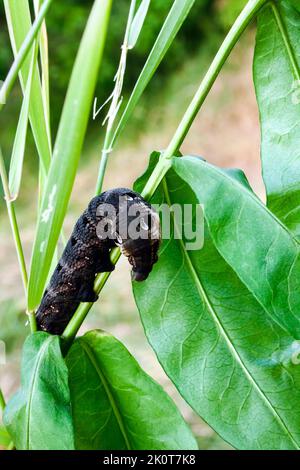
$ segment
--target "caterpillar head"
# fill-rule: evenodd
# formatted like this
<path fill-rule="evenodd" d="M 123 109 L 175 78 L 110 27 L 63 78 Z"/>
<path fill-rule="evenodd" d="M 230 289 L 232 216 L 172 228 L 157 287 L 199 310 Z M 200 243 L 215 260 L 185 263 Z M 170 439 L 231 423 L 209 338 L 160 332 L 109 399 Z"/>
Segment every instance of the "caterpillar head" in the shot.
<path fill-rule="evenodd" d="M 153 266 L 158 261 L 158 252 L 161 238 L 160 229 L 160 222 L 158 214 L 154 210 L 139 194 L 135 194 L 135 198 L 131 195 L 127 195 L 126 206 L 120 209 L 117 231 L 117 243 L 120 247 L 122 252 L 128 259 L 133 268 L 132 271 L 132 279 L 138 282 L 145 280 L 151 271 Z"/>

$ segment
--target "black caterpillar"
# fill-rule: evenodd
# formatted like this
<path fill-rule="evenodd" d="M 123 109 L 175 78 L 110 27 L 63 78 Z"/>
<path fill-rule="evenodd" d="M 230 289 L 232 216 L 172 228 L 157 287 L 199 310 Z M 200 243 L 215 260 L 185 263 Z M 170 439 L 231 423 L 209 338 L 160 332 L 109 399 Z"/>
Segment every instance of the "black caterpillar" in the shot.
<path fill-rule="evenodd" d="M 37 319 L 38 329 L 60 335 L 77 308 L 80 302 L 94 302 L 99 298 L 94 290 L 95 275 L 102 272 L 110 272 L 114 270 L 114 266 L 110 260 L 110 251 L 115 245 L 120 246 L 122 253 L 127 257 L 132 267 L 132 279 L 140 282 L 147 278 L 158 258 L 157 254 L 160 242 L 160 230 L 159 217 L 150 205 L 137 193 L 125 188 L 121 188 L 107 191 L 93 198 L 86 209 L 78 220 L 53 274 L 37 311 Z M 130 227 L 135 230 L 132 236 L 129 232 Z"/>

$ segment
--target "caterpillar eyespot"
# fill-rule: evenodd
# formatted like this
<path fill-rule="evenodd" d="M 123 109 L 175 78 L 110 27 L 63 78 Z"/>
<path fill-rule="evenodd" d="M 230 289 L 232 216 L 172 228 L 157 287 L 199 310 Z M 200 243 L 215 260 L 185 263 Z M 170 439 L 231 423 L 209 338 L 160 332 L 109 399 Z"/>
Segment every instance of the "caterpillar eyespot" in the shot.
<path fill-rule="evenodd" d="M 97 274 L 103 272 L 111 272 L 114 268 L 110 260 L 110 250 L 115 246 L 119 246 L 122 252 L 128 259 L 132 267 L 132 279 L 139 282 L 147 278 L 158 258 L 158 251 L 160 243 L 160 224 L 158 215 L 151 206 L 137 193 L 125 187 L 107 191 L 93 198 L 84 212 L 76 223 L 74 229 L 54 272 L 37 311 L 37 321 L 38 329 L 54 334 L 61 334 L 77 308 L 80 302 L 95 302 L 98 297 L 94 290 L 94 282 Z"/>

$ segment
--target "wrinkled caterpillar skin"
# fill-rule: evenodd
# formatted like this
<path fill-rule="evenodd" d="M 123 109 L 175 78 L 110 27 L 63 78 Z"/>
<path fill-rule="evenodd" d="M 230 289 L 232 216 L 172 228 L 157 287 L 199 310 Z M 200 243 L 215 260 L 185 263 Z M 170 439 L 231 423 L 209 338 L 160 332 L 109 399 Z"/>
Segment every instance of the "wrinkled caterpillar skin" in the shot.
<path fill-rule="evenodd" d="M 80 302 L 94 302 L 99 298 L 94 289 L 95 278 L 98 273 L 114 271 L 114 266 L 110 260 L 110 251 L 115 245 L 120 246 L 122 252 L 128 259 L 132 267 L 132 279 L 140 282 L 147 278 L 158 258 L 157 254 L 160 243 L 160 229 L 159 218 L 149 204 L 137 193 L 125 188 L 113 189 L 93 198 L 86 209 L 78 220 L 53 274 L 37 311 L 37 321 L 38 329 L 54 334 L 61 335 L 64 329 L 76 310 Z M 123 237 L 119 230 L 121 223 L 120 219 L 126 215 L 126 223 L 130 224 L 134 218 L 129 213 L 129 208 L 134 205 L 141 209 L 141 214 L 149 216 L 147 225 L 144 221 L 144 217 L 140 216 L 141 224 L 150 235 L 146 238 L 131 239 L 130 236 Z M 114 238 L 101 239 L 97 233 L 97 226 L 104 216 L 99 212 L 99 208 L 106 207 L 107 203 L 116 209 Z M 119 202 L 121 196 L 126 202 L 125 210 L 119 211 Z"/>

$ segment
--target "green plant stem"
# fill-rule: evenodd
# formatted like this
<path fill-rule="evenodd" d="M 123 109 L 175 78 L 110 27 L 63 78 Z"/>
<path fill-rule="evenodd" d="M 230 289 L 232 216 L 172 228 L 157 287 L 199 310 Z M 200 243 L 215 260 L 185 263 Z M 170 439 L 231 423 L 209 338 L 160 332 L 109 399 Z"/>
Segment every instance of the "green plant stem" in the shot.
<path fill-rule="evenodd" d="M 119 65 L 115 80 L 116 82 L 112 96 L 112 100 L 108 115 L 108 119 L 107 128 L 102 151 L 96 187 L 96 195 L 101 193 L 106 169 L 109 156 L 112 151 L 113 131 L 113 125 L 121 103 L 120 100 L 126 67 L 126 63 L 130 30 L 134 16 L 136 0 L 131 0 L 124 38 L 121 50 L 121 56 Z"/>
<path fill-rule="evenodd" d="M 111 139 L 112 135 L 112 129 L 110 129 L 106 131 L 103 148 L 101 154 L 101 158 L 99 167 L 98 178 L 97 180 L 95 194 L 97 195 L 101 193 L 102 188 L 106 169 L 109 155 L 111 153 L 110 146 Z"/>
<path fill-rule="evenodd" d="M 45 0 L 39 12 L 17 54 L 14 61 L 4 82 L 0 90 L 0 111 L 4 105 L 4 103 L 7 99 L 10 92 L 17 77 L 19 71 L 22 66 L 24 61 L 26 58 L 42 24 L 44 19 L 52 0 Z"/>
<path fill-rule="evenodd" d="M 23 285 L 25 292 L 26 297 L 27 295 L 27 291 L 28 279 L 26 266 L 22 244 L 14 206 L 10 193 L 8 179 L 1 147 L 0 148 L 0 175 L 2 183 L 9 219 L 13 236 L 17 254 L 20 267 L 21 274 Z M 32 332 L 36 331 L 36 322 L 34 314 L 29 314 L 29 319 L 31 330 Z"/>
<path fill-rule="evenodd" d="M 171 159 L 179 149 L 185 138 L 195 118 L 211 89 L 231 52 L 241 35 L 257 13 L 267 2 L 267 0 L 250 0 L 241 13 L 230 30 L 214 59 L 200 85 L 184 115 L 174 135 L 167 148 L 163 153 L 161 158 L 149 179 L 141 195 L 148 200 L 153 193 L 153 188 L 157 188 L 162 179 L 169 169 L 171 165 Z"/>
<path fill-rule="evenodd" d="M 172 157 L 176 154 L 188 132 L 195 118 L 232 50 L 243 32 L 258 12 L 269 0 L 250 0 L 245 7 L 237 19 L 226 37 L 201 83 L 183 117 L 176 131 L 167 148 L 163 153 L 160 159 L 148 181 L 142 193 L 143 198 L 150 199 L 172 164 Z M 92 304 L 85 303 L 80 305 L 63 333 L 63 338 L 68 342 L 72 341 L 76 335 Z M 102 273 L 97 276 L 95 287 L 95 291 L 99 294 L 111 273 Z M 115 265 L 120 256 L 120 250 L 115 248 L 112 252 L 112 261 Z"/>

